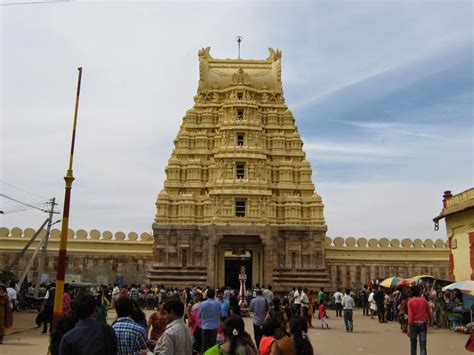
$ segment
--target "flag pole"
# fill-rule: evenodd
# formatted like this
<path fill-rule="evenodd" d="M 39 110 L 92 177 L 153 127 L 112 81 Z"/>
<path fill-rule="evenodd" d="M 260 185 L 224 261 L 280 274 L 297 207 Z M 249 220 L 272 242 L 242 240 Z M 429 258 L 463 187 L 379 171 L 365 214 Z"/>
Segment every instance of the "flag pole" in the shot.
<path fill-rule="evenodd" d="M 74 115 L 74 119 L 70 154 L 69 165 L 65 178 L 64 176 L 65 184 L 65 195 L 61 231 L 57 270 L 55 295 L 53 319 L 53 328 L 54 330 L 62 314 L 64 287 L 66 265 L 67 249 L 68 227 L 72 184 L 74 180 L 72 167 L 73 165 L 73 160 L 75 140 L 78 109 L 82 72 L 82 67 L 79 68 L 76 99 Z"/>

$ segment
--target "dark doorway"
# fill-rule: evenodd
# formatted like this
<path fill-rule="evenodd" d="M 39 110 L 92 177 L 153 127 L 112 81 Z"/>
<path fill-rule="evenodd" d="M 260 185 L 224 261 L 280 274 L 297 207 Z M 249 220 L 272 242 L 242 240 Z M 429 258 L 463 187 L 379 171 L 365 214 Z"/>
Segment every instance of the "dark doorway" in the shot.
<path fill-rule="evenodd" d="M 247 252 L 250 254 L 250 257 L 228 256 L 225 257 L 225 285 L 220 286 L 229 286 L 233 289 L 238 291 L 240 288 L 239 276 L 240 272 L 242 266 L 245 266 L 247 275 L 246 288 L 248 289 L 251 284 L 252 286 L 252 259 L 251 252 Z"/>

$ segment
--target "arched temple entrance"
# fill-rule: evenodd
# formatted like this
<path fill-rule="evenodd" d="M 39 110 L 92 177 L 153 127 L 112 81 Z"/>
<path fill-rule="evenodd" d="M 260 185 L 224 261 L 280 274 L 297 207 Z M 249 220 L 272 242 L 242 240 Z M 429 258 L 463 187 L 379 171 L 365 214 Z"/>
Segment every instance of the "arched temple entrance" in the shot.
<path fill-rule="evenodd" d="M 241 266 L 245 266 L 247 275 L 247 280 L 246 287 L 248 288 L 257 283 L 262 284 L 264 279 L 264 248 L 261 240 L 259 236 L 251 236 L 225 235 L 220 241 L 216 247 L 215 260 L 216 269 L 215 276 L 215 283 L 218 287 L 229 286 L 238 289 L 239 285 L 239 280 L 238 278 Z"/>

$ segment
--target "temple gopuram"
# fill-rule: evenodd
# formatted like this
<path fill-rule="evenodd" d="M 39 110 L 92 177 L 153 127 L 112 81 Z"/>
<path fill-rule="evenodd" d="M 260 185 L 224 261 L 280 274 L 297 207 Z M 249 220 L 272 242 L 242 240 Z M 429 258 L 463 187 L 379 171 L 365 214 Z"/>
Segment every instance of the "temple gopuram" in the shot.
<path fill-rule="evenodd" d="M 443 211 L 435 220 L 446 218 L 449 233 L 449 248 L 446 240 L 370 238 L 359 236 L 327 236 L 321 197 L 316 192 L 311 179 L 312 171 L 303 151 L 303 143 L 296 128 L 294 118 L 284 101 L 281 77 L 281 52 L 270 49 L 270 56 L 266 60 L 213 59 L 207 47 L 199 51 L 200 77 L 194 107 L 187 111 L 175 141 L 175 146 L 166 168 L 166 180 L 156 202 L 157 210 L 153 231 L 131 232 L 101 230 L 69 230 L 66 282 L 78 281 L 106 284 L 122 281 L 128 284 L 162 284 L 173 287 L 200 285 L 239 287 L 239 271 L 245 266 L 248 287 L 257 283 L 273 286 L 275 291 L 287 291 L 294 286 L 305 286 L 314 290 L 324 285 L 330 291 L 347 287 L 359 289 L 370 280 L 394 276 L 405 278 L 426 274 L 442 279 L 453 277 L 453 255 L 467 255 L 469 238 L 464 229 L 458 228 L 464 217 L 460 216 L 473 195 L 471 189 L 455 196 L 447 196 L 443 202 Z M 47 232 L 44 228 L 35 240 L 36 228 L 2 227 L 0 231 L 0 270 L 9 267 L 21 252 L 25 254 L 11 271 L 19 277 L 28 267 Z M 55 280 L 61 231 L 52 228 L 43 272 L 49 280 Z M 36 280 L 38 271 L 38 257 L 27 274 L 28 280 Z"/>
<path fill-rule="evenodd" d="M 153 262 L 148 275 L 149 282 L 174 286 L 206 285 L 239 287 L 239 271 L 243 265 L 247 271 L 247 286 L 257 284 L 271 284 L 277 290 L 299 285 L 314 288 L 331 285 L 325 262 L 325 238 L 327 227 L 324 219 L 322 198 L 316 193 L 312 178 L 312 170 L 303 150 L 303 143 L 291 112 L 285 103 L 281 77 L 281 51 L 269 48 L 269 58 L 262 60 L 224 59 L 212 58 L 209 47 L 199 51 L 199 84 L 193 107 L 186 112 L 174 143 L 174 147 L 166 169 L 166 180 L 156 202 L 157 211 L 153 226 Z"/>

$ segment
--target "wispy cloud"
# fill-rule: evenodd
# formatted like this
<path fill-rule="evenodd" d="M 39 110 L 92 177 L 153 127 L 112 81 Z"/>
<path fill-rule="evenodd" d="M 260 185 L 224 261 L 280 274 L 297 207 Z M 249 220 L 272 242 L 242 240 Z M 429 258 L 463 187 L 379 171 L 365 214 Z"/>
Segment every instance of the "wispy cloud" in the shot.
<path fill-rule="evenodd" d="M 439 135 L 431 134 L 423 132 L 429 129 L 433 129 L 433 127 L 428 127 L 420 125 L 407 123 L 398 122 L 368 121 L 337 121 L 343 124 L 350 126 L 377 132 L 384 135 L 403 135 L 426 138 L 429 139 L 443 139 L 443 136 Z"/>
<path fill-rule="evenodd" d="M 309 143 L 304 143 L 304 151 L 315 151 L 320 153 L 345 154 L 356 156 L 379 157 L 405 157 L 408 153 L 399 148 L 389 147 L 383 147 L 379 145 L 357 144 L 351 144 L 343 143 L 339 144 L 335 143 L 311 143 L 311 139 L 304 139 L 302 140 Z"/>
<path fill-rule="evenodd" d="M 408 86 L 417 81 L 441 71 L 459 62 L 460 53 L 471 47 L 470 43 L 472 39 L 470 35 L 464 32 L 456 32 L 447 34 L 439 39 L 434 43 L 429 43 L 415 51 L 407 54 L 391 58 L 383 65 L 373 68 L 360 69 L 351 75 L 344 78 L 336 84 L 328 85 L 328 87 L 311 95 L 304 95 L 295 102 L 292 103 L 293 110 L 297 111 L 305 108 L 311 105 L 316 105 L 320 102 L 354 88 L 360 88 L 371 82 L 378 82 L 379 84 L 371 85 L 379 87 L 375 94 L 379 94 L 390 92 Z M 307 80 L 303 80 L 300 85 L 306 87 Z M 366 94 L 365 89 L 362 89 L 362 94 Z"/>

